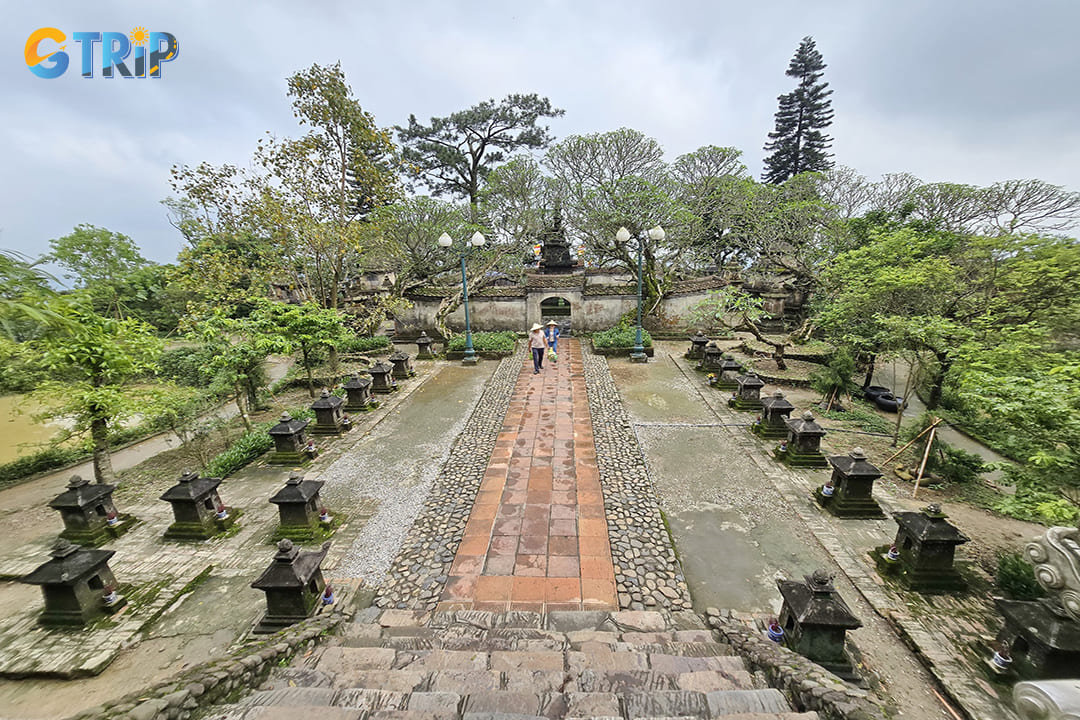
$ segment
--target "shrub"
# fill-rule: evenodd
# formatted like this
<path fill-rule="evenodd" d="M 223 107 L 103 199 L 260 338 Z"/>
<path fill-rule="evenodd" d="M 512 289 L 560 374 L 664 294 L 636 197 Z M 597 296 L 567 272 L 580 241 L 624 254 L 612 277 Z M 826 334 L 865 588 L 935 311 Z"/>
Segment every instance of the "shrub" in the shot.
<path fill-rule="evenodd" d="M 159 377 L 168 380 L 172 380 L 181 385 L 192 387 L 204 387 L 210 379 L 207 375 L 205 370 L 208 359 L 206 349 L 199 347 L 180 347 L 164 351 L 159 358 Z"/>
<path fill-rule="evenodd" d="M 937 475 L 946 481 L 952 483 L 968 483 L 974 481 L 986 469 L 985 464 L 981 456 L 942 443 L 942 448 L 944 459 L 937 458 L 931 469 Z"/>
<path fill-rule="evenodd" d="M 607 330 L 592 334 L 592 342 L 595 347 L 601 349 L 626 349 L 633 348 L 636 343 L 636 327 L 624 323 Z M 642 328 L 642 342 L 644 347 L 652 347 L 652 339 L 648 331 Z"/>
<path fill-rule="evenodd" d="M 388 336 L 380 335 L 378 336 L 354 336 L 347 339 L 337 344 L 338 353 L 364 353 L 387 349 L 392 345 Z"/>
<path fill-rule="evenodd" d="M 1016 494 L 1003 496 L 991 505 L 993 510 L 1009 517 L 1050 525 L 1073 525 L 1077 522 L 1078 508 L 1072 502 L 1054 493 L 1040 489 L 1031 489 L 1018 484 Z"/>
<path fill-rule="evenodd" d="M 887 435 L 891 433 L 892 425 L 888 420 L 870 410 L 852 404 L 846 411 L 831 410 L 827 412 L 821 412 L 820 416 L 830 419 L 857 424 L 863 431 Z"/>
<path fill-rule="evenodd" d="M 513 352 L 517 335 L 509 330 L 499 332 L 477 332 L 472 334 L 473 346 L 476 351 L 483 352 Z M 465 349 L 465 335 L 456 335 L 449 340 L 447 351 L 461 351 Z"/>
<path fill-rule="evenodd" d="M 33 454 L 22 457 L 10 462 L 0 465 L 0 486 L 6 485 L 20 479 L 37 473 L 55 469 L 82 459 L 86 454 L 83 449 L 76 447 L 49 447 Z"/>
<path fill-rule="evenodd" d="M 257 424 L 251 431 L 244 433 L 226 450 L 216 456 L 207 463 L 203 475 L 209 477 L 225 477 L 245 466 L 273 447 L 274 443 L 268 433 L 269 429 L 275 425 L 276 421 Z M 290 414 L 295 419 L 311 419 L 315 414 L 308 408 L 296 408 L 288 410 Z"/>
<path fill-rule="evenodd" d="M 998 587 L 1007 597 L 1017 600 L 1033 600 L 1045 596 L 1045 592 L 1036 579 L 1033 567 L 1020 552 L 1013 551 L 1000 551 L 997 556 L 997 570 L 995 576 L 995 581 Z"/>

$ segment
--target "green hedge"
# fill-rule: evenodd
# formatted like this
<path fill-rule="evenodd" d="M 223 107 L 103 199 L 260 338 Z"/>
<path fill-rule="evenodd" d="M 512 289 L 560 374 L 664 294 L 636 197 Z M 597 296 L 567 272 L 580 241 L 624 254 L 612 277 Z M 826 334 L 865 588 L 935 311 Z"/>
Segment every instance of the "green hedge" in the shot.
<path fill-rule="evenodd" d="M 223 478 L 242 468 L 272 448 L 274 443 L 268 432 L 270 428 L 277 424 L 276 420 L 256 425 L 251 431 L 246 432 L 235 441 L 228 449 L 212 458 L 204 468 L 203 476 L 215 478 Z M 314 417 L 314 412 L 307 408 L 293 408 L 288 413 L 295 419 L 310 419 Z"/>
<path fill-rule="evenodd" d="M 513 352 L 516 340 L 516 333 L 509 331 L 499 332 L 477 332 L 472 334 L 473 346 L 475 351 L 494 352 Z M 451 351 L 463 351 L 465 347 L 465 335 L 455 335 L 448 343 L 446 350 Z"/>
<path fill-rule="evenodd" d="M 390 349 L 391 343 L 389 337 L 385 336 L 381 336 L 363 337 L 357 336 L 348 339 L 338 344 L 337 349 L 339 353 L 363 353 L 386 349 Z"/>
<path fill-rule="evenodd" d="M 86 451 L 79 447 L 50 447 L 33 454 L 22 457 L 10 462 L 0 465 L 0 487 L 8 485 L 25 477 L 57 468 L 79 461 L 86 456 Z"/>
<path fill-rule="evenodd" d="M 594 347 L 600 349 L 614 349 L 633 348 L 636 343 L 636 326 L 620 325 L 607 330 L 592 334 L 592 342 Z M 643 347 L 652 347 L 652 339 L 648 331 L 643 328 L 642 334 Z"/>

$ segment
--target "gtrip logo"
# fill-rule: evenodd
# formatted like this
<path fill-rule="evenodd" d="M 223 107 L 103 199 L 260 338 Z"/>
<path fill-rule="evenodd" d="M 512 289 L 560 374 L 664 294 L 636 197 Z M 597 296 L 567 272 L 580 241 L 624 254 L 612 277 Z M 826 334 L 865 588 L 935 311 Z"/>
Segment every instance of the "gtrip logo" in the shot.
<path fill-rule="evenodd" d="M 113 78 L 118 74 L 125 78 L 160 78 L 163 63 L 175 60 L 180 52 L 176 36 L 166 32 L 149 32 L 142 26 L 133 28 L 128 34 L 117 32 L 72 32 L 72 41 L 80 45 L 82 78 L 94 78 L 95 46 L 100 46 L 99 59 L 102 78 Z M 25 59 L 29 70 L 40 78 L 53 79 L 62 75 L 69 65 L 65 33 L 56 28 L 42 27 L 31 33 L 25 45 Z M 133 61 L 130 67 L 125 61 L 133 54 Z"/>

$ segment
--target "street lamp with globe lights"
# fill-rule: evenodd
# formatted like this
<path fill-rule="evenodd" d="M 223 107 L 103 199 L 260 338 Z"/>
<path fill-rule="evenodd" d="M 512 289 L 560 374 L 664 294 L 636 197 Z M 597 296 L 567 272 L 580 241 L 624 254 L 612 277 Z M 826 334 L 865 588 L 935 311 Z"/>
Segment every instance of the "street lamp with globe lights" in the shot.
<path fill-rule="evenodd" d="M 463 298 L 466 332 L 466 345 L 462 364 L 467 365 L 475 365 L 478 361 L 472 340 L 468 298 L 466 270 L 466 257 L 472 249 L 482 247 L 485 243 L 485 237 L 477 230 L 468 241 L 464 242 L 459 252 L 461 267 Z M 438 237 L 437 242 L 440 247 L 449 248 L 453 245 L 453 239 L 445 232 Z"/>
<path fill-rule="evenodd" d="M 642 256 L 644 239 L 638 236 L 637 241 L 637 318 L 635 344 L 630 355 L 631 362 L 642 363 L 647 362 L 647 356 L 644 350 L 642 332 Z M 655 242 L 660 242 L 665 238 L 666 232 L 658 225 L 647 231 L 648 237 Z M 616 239 L 624 246 L 631 238 L 631 233 L 624 227 L 620 227 L 616 234 Z"/>

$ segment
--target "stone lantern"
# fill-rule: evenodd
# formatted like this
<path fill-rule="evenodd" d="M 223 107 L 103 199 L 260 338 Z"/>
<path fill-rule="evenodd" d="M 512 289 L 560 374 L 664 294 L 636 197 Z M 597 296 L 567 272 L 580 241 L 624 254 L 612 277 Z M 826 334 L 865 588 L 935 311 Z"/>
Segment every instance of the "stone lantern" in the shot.
<path fill-rule="evenodd" d="M 270 565 L 251 586 L 266 593 L 267 611 L 253 631 L 259 634 L 272 633 L 311 616 L 321 603 L 326 584 L 321 571 L 321 564 L 327 553 L 330 545 L 329 541 L 325 542 L 319 551 L 301 552 L 287 537 L 278 543 L 278 549 Z"/>
<path fill-rule="evenodd" d="M 778 621 L 784 631 L 784 644 L 790 649 L 804 656 L 845 680 L 858 681 L 845 650 L 846 631 L 861 627 L 862 623 L 856 618 L 835 589 L 832 578 L 827 571 L 820 569 L 805 577 L 804 582 L 784 580 L 777 581 L 783 602 Z"/>
<path fill-rule="evenodd" d="M 741 375 L 736 378 L 737 389 L 734 395 L 729 401 L 728 405 L 738 410 L 749 411 L 762 410 L 762 402 L 760 398 L 760 390 L 766 384 L 751 370 L 746 375 Z"/>
<path fill-rule="evenodd" d="M 777 390 L 769 397 L 762 400 L 762 408 L 761 421 L 750 427 L 756 434 L 763 438 L 778 439 L 786 437 L 788 430 L 786 422 L 794 407 L 785 397 L 782 391 Z"/>
<path fill-rule="evenodd" d="M 433 341 L 426 333 L 426 331 L 422 331 L 415 341 L 418 349 L 417 355 L 417 359 L 433 359 L 434 355 L 431 350 L 431 346 Z"/>
<path fill-rule="evenodd" d="M 785 422 L 788 429 L 787 437 L 774 452 L 777 458 L 794 467 L 828 467 L 828 460 L 820 451 L 820 440 L 827 433 L 816 421 L 812 412 L 806 411 L 797 419 L 788 418 Z"/>
<path fill-rule="evenodd" d="M 223 505 L 217 489 L 222 479 L 201 477 L 195 472 L 185 471 L 179 479 L 178 483 L 161 495 L 160 499 L 170 503 L 176 520 L 166 531 L 164 537 L 171 540 L 206 540 L 226 530 L 234 524 L 239 511 Z"/>
<path fill-rule="evenodd" d="M 1074 527 L 1053 527 L 1025 546 L 1025 555 L 1034 565 L 1034 575 L 1048 596 L 1028 601 L 993 598 L 1004 619 L 1004 625 L 997 636 L 998 656 L 1005 650 L 1012 661 L 1012 667 L 1020 677 L 1042 679 L 1080 678 L 1080 603 L 1076 599 L 1080 590 L 1080 530 Z M 992 661 L 989 665 L 1000 672 Z"/>
<path fill-rule="evenodd" d="M 704 356 L 704 351 L 709 339 L 699 329 L 695 334 L 689 338 L 691 344 L 689 348 L 684 354 L 685 359 L 701 360 Z"/>
<path fill-rule="evenodd" d="M 292 472 L 289 477 L 285 486 L 269 499 L 269 502 L 278 506 L 280 526 L 276 536 L 291 538 L 295 540 L 308 540 L 314 537 L 319 526 L 321 510 L 319 493 L 324 484 L 322 481 L 306 480 L 297 472 Z"/>
<path fill-rule="evenodd" d="M 847 455 L 829 456 L 828 461 L 833 469 L 831 477 L 824 489 L 819 487 L 815 492 L 815 496 L 819 503 L 837 517 L 865 518 L 877 518 L 885 516 L 872 496 L 873 482 L 881 476 L 881 471 L 867 460 L 865 453 L 861 448 L 855 448 Z"/>
<path fill-rule="evenodd" d="M 92 483 L 77 475 L 72 475 L 65 491 L 49 502 L 49 507 L 59 511 L 65 528 L 59 536 L 81 545 L 97 547 L 122 534 L 134 524 L 135 518 L 129 515 L 120 515 L 112 501 L 113 485 Z"/>
<path fill-rule="evenodd" d="M 954 567 L 955 547 L 970 540 L 948 521 L 937 503 L 929 505 L 920 512 L 894 512 L 893 516 L 898 525 L 898 531 L 893 544 L 899 552 L 899 579 L 906 588 L 930 594 L 961 590 L 965 589 L 966 583 Z"/>
<path fill-rule="evenodd" d="M 393 366 L 387 363 L 380 361 L 367 370 L 372 379 L 372 392 L 382 394 L 388 394 L 398 390 L 397 383 L 391 376 L 393 370 Z"/>
<path fill-rule="evenodd" d="M 713 384 L 717 389 L 732 390 L 738 387 L 737 376 L 742 373 L 742 366 L 733 356 L 728 353 L 724 353 L 721 359 L 716 379 Z"/>
<path fill-rule="evenodd" d="M 696 367 L 697 370 L 708 372 L 718 372 L 720 363 L 723 352 L 714 342 L 708 342 L 703 349 L 701 359 L 699 363 Z"/>
<path fill-rule="evenodd" d="M 96 617 L 116 612 L 126 604 L 126 600 L 116 592 L 117 583 L 108 563 L 116 551 L 83 548 L 63 538 L 57 540 L 50 553 L 51 559 L 20 579 L 21 582 L 41 586 L 44 597 L 45 609 L 37 621 L 44 626 L 82 626 Z"/>
<path fill-rule="evenodd" d="M 390 355 L 388 359 L 393 366 L 392 375 L 395 379 L 402 380 L 413 377 L 415 373 L 410 355 L 402 351 L 396 351 Z"/>
<path fill-rule="evenodd" d="M 315 423 L 310 428 L 310 432 L 314 435 L 337 435 L 342 433 L 343 413 L 344 400 L 340 397 L 331 394 L 325 387 L 320 393 L 320 397 L 315 400 L 311 406 L 311 410 L 315 412 Z"/>
<path fill-rule="evenodd" d="M 305 431 L 310 421 L 295 419 L 287 412 L 283 412 L 278 423 L 268 431 L 275 444 L 274 450 L 267 461 L 270 465 L 287 465 L 292 466 L 304 464 L 308 459 L 304 452 L 306 442 Z"/>
<path fill-rule="evenodd" d="M 349 412 L 366 412 L 378 406 L 378 402 L 373 399 L 371 394 L 372 378 L 356 374 L 351 379 L 344 383 L 347 397 L 344 409 Z"/>

